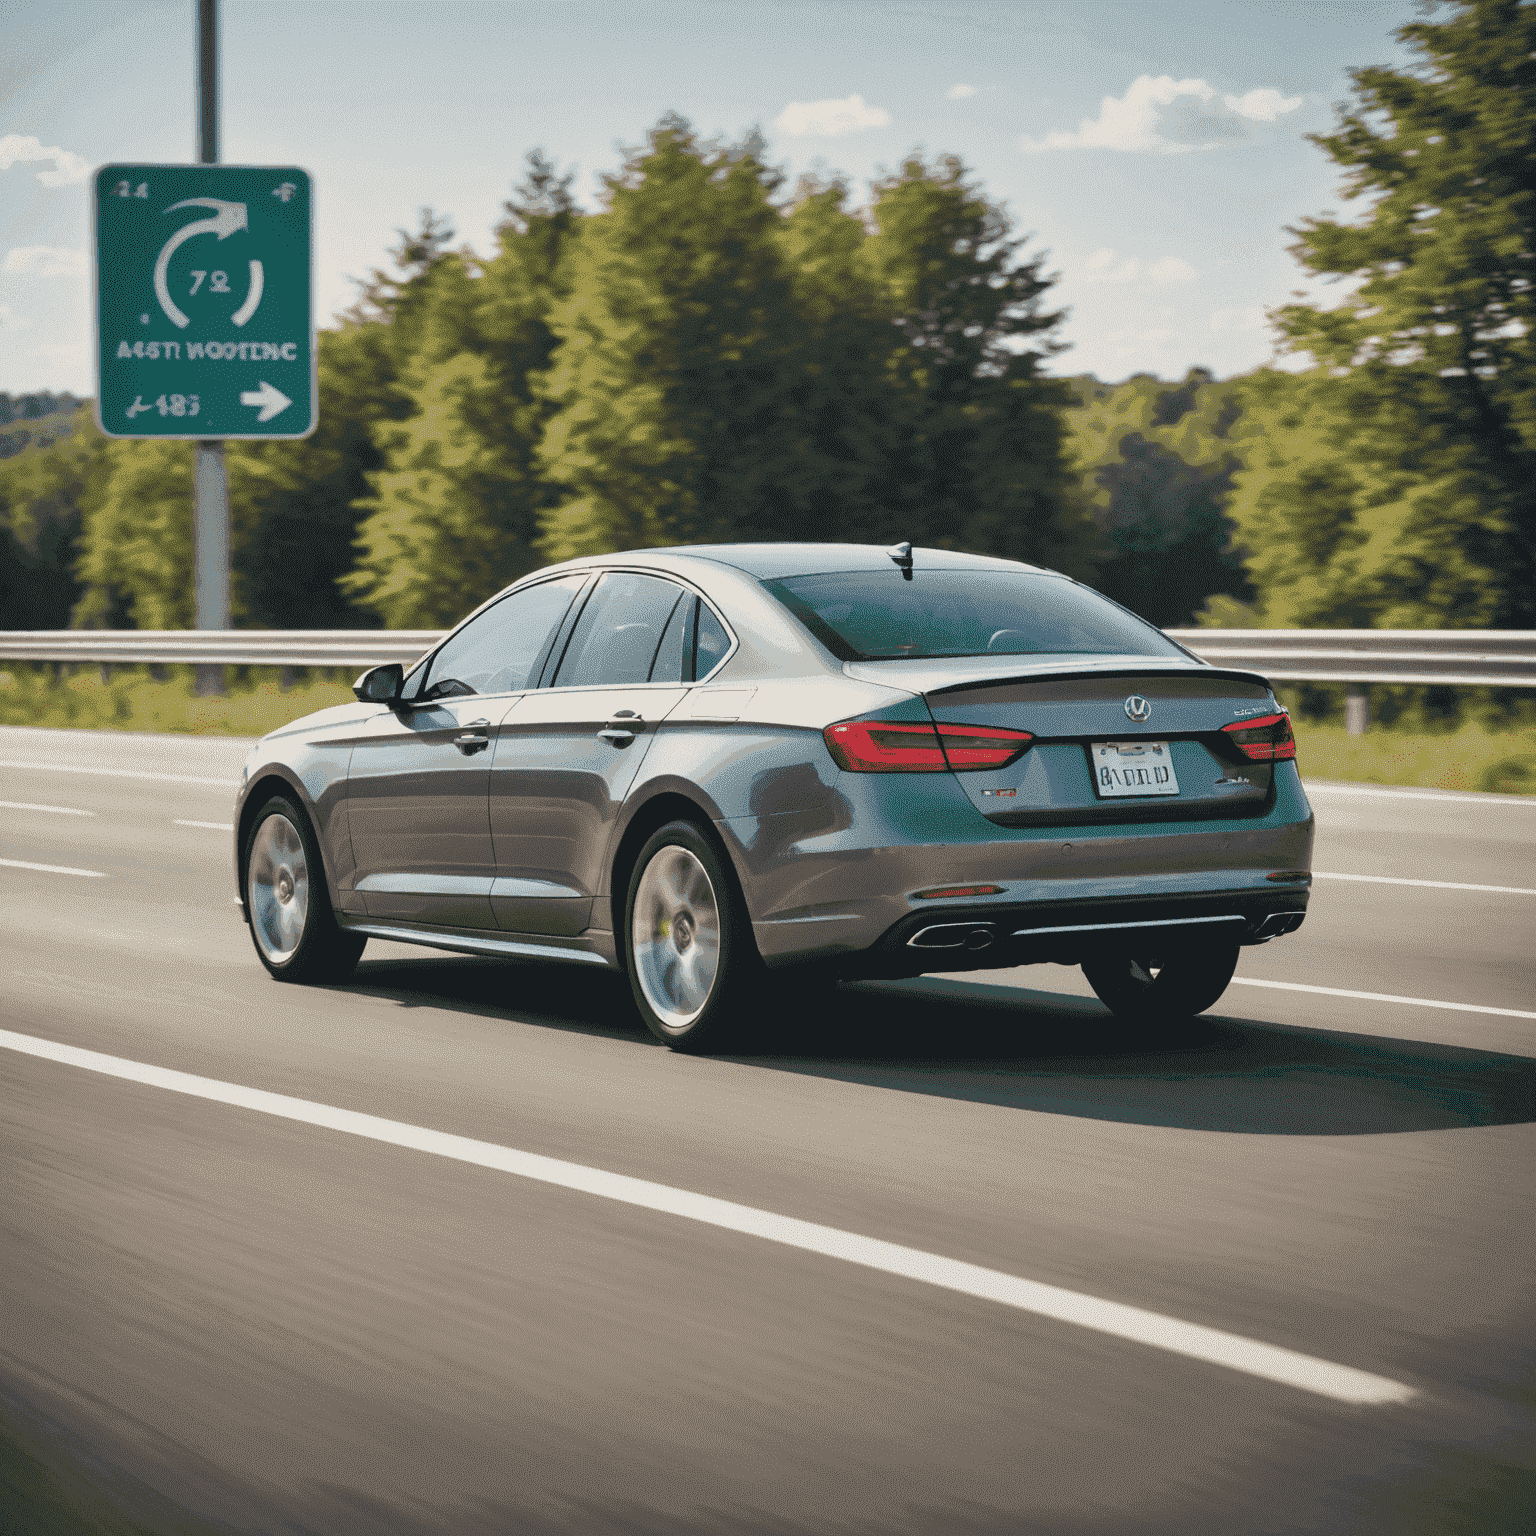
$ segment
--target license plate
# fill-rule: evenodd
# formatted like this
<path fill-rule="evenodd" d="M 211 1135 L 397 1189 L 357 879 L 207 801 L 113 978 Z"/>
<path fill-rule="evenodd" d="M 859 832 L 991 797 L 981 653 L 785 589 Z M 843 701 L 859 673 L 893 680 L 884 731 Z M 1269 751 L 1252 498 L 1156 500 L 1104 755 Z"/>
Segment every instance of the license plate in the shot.
<path fill-rule="evenodd" d="M 1092 743 L 1090 754 L 1096 792 L 1100 798 L 1178 795 L 1179 789 L 1167 742 L 1156 741 Z"/>

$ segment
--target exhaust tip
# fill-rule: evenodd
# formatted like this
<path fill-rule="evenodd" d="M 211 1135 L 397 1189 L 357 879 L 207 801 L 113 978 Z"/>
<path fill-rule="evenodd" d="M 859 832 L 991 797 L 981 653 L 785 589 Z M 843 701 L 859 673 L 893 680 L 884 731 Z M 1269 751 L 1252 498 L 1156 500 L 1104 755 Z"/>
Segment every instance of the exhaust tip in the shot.
<path fill-rule="evenodd" d="M 922 949 L 962 949 L 974 951 L 988 948 L 996 938 L 995 930 L 989 925 L 969 923 L 936 924 L 921 929 L 907 941 L 907 947 Z"/>

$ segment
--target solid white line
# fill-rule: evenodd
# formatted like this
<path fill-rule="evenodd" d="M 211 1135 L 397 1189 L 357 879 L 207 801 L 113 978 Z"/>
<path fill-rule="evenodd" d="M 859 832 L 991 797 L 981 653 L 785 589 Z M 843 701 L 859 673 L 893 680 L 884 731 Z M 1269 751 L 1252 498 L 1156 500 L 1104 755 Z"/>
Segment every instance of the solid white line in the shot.
<path fill-rule="evenodd" d="M 1371 787 L 1331 781 L 1304 781 L 1304 788 L 1309 795 L 1315 792 L 1350 794 L 1370 797 L 1440 801 L 1473 805 L 1508 805 L 1536 807 L 1536 795 L 1507 795 L 1492 793 L 1464 793 L 1429 791 L 1391 787 Z"/>
<path fill-rule="evenodd" d="M 877 1270 L 1260 1377 L 1351 1404 L 1405 1403 L 1419 1395 L 1412 1387 L 1383 1377 L 1236 1335 L 911 1248 L 637 1178 L 357 1112 L 106 1055 L 0 1029 L 1 1048 L 123 1079 L 455 1160 L 732 1231 Z"/>
<path fill-rule="evenodd" d="M 1437 889 L 1531 896 L 1536 896 L 1536 889 L 1380 876 L 1376 875 L 1313 871 L 1314 878 L 1334 879 L 1374 883 L 1381 883 Z"/>
<path fill-rule="evenodd" d="M 1536 1012 L 1523 1011 L 1448 1001 L 1422 999 L 1396 995 L 1342 989 L 1313 985 L 1233 976 L 1232 983 L 1237 984 L 1360 1000 L 1535 1020 Z"/>
<path fill-rule="evenodd" d="M 101 767 L 0 759 L 0 767 L 53 773 L 60 772 L 86 774 L 143 780 L 204 785 L 227 789 L 238 788 L 238 781 L 232 779 Z"/>
<path fill-rule="evenodd" d="M 0 858 L 0 866 L 42 872 L 97 878 L 105 878 L 105 873 L 86 869 L 6 859 Z"/>
<path fill-rule="evenodd" d="M 88 810 L 40 804 L 0 801 L 0 809 L 10 809 L 58 814 L 67 814 L 90 817 L 97 813 Z"/>
<path fill-rule="evenodd" d="M 187 827 L 200 828 L 229 832 L 233 832 L 233 824 L 217 823 L 208 821 L 173 819 L 173 824 Z"/>

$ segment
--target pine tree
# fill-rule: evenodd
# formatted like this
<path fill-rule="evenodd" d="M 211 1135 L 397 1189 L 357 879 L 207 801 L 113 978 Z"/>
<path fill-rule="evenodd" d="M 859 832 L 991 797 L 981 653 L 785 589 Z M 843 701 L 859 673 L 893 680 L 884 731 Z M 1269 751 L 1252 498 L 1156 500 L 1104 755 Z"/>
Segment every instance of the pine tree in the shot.
<path fill-rule="evenodd" d="M 1310 273 L 1351 279 L 1359 286 L 1335 308 L 1293 303 L 1278 314 L 1282 332 L 1323 369 L 1305 391 L 1315 451 L 1288 467 L 1272 466 L 1266 487 L 1250 487 L 1246 500 L 1256 511 L 1294 505 L 1308 483 L 1327 483 L 1346 563 L 1300 610 L 1352 616 L 1380 624 L 1532 627 L 1536 616 L 1536 5 L 1515 0 L 1463 0 L 1397 33 L 1416 58 L 1408 69 L 1368 68 L 1353 71 L 1354 97 L 1333 133 L 1315 139 L 1345 171 L 1344 196 L 1367 204 L 1357 223 L 1324 216 L 1304 222 L 1293 250 Z"/>

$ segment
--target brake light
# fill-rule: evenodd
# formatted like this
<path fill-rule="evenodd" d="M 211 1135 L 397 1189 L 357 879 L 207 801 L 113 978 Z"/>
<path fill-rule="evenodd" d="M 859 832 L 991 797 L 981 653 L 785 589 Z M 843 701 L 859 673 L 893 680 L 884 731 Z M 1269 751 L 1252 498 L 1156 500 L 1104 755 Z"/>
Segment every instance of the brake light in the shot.
<path fill-rule="evenodd" d="M 830 753 L 841 768 L 856 772 L 910 772 L 975 771 L 1002 768 L 1024 754 L 1034 739 L 1031 733 L 994 727 L 857 720 L 828 725 L 823 734 Z"/>
<path fill-rule="evenodd" d="M 1253 761 L 1294 760 L 1297 754 L 1291 720 L 1286 711 L 1249 720 L 1238 721 L 1222 728 L 1223 733 L 1244 756 Z"/>

